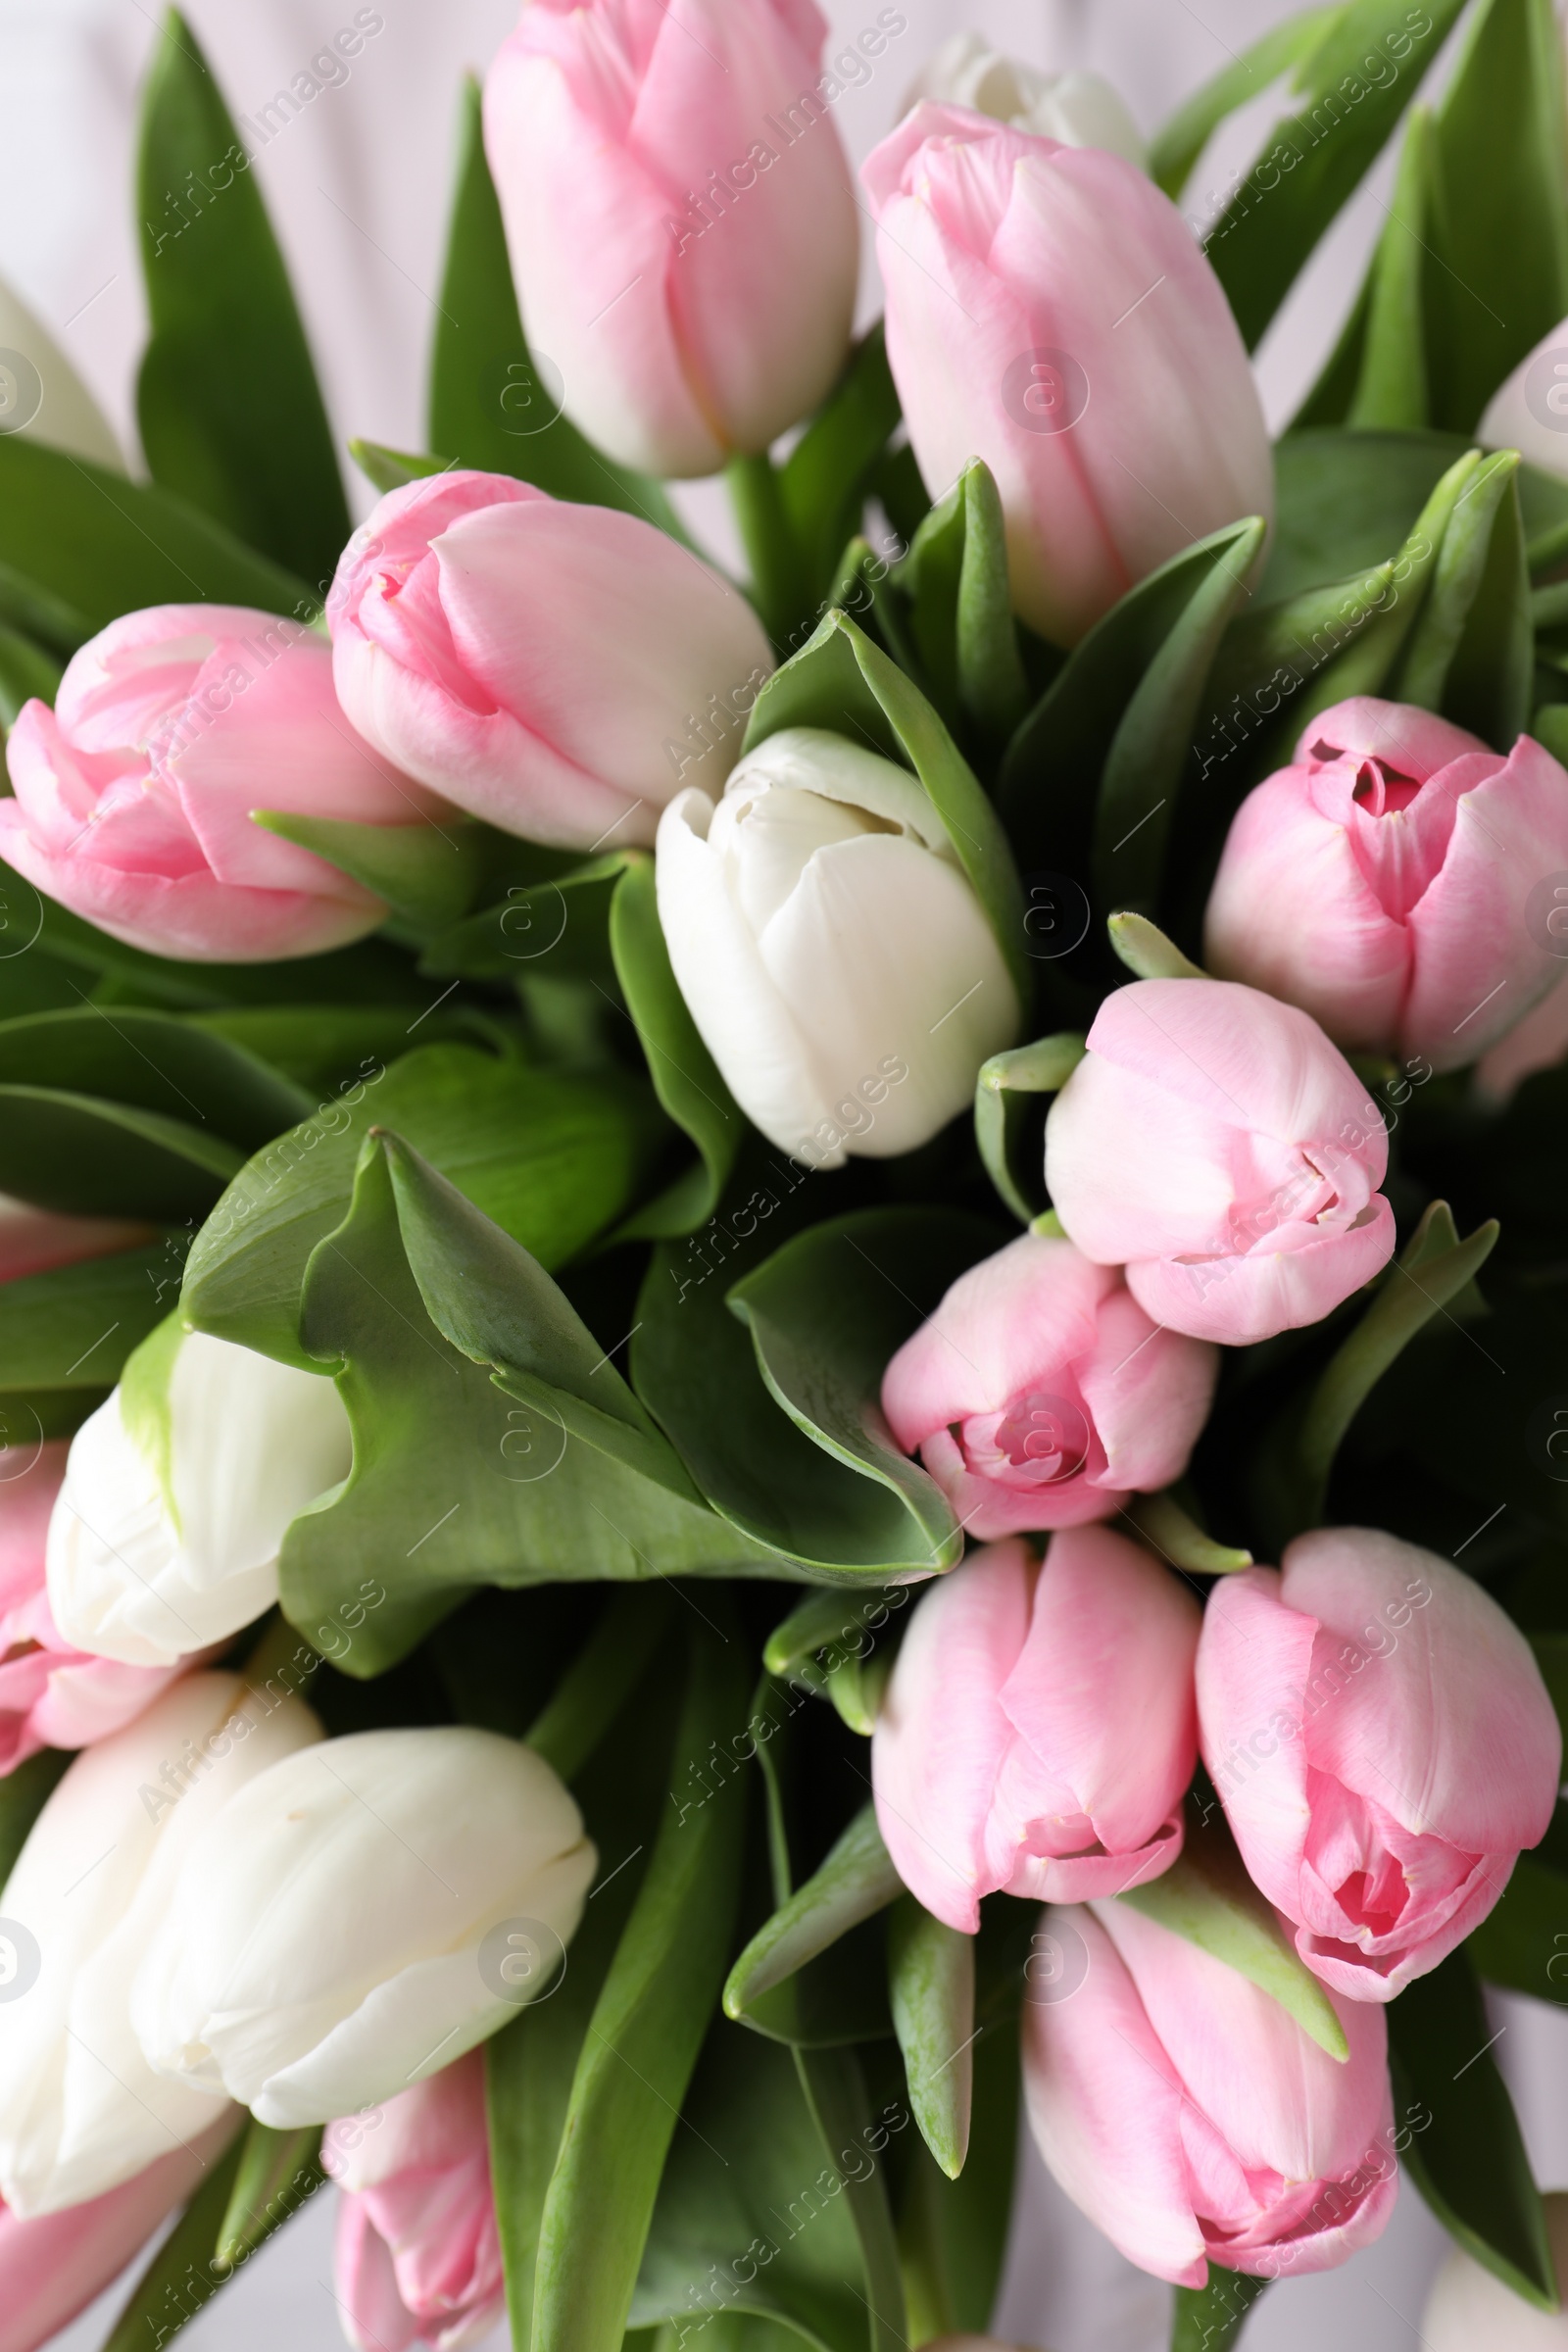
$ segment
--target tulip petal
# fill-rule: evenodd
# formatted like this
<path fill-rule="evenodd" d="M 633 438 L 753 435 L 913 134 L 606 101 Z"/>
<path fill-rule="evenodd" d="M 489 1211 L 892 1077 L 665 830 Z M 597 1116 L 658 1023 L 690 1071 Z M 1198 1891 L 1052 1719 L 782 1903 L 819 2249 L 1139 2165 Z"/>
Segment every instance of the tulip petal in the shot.
<path fill-rule="evenodd" d="M 1310 1689 L 1312 1649 L 1318 1629 L 1315 1618 L 1283 1602 L 1279 1571 L 1256 1568 L 1218 1580 L 1208 1597 L 1196 1661 L 1196 1685 L 1201 1752 L 1253 1881 L 1276 1907 L 1294 1918 L 1309 1818 L 1306 1790 L 1305 1716 L 1316 1695 Z"/>
<path fill-rule="evenodd" d="M 1352 1227 L 1325 1230 L 1299 1247 L 1259 1250 L 1244 1256 L 1184 1259 L 1174 1256 L 1130 1263 L 1126 1270 L 1129 1291 L 1153 1320 L 1177 1332 L 1231 1346 L 1249 1346 L 1288 1329 L 1310 1326 L 1374 1278 L 1393 1256 L 1396 1236 L 1393 1210 L 1380 1194 Z"/>
<path fill-rule="evenodd" d="M 1093 1350 L 1073 1367 L 1085 1401 L 1107 1458 L 1101 1480 L 1108 1488 L 1155 1492 L 1182 1475 L 1208 1414 L 1220 1360 L 1210 1348 L 1154 1324 L 1129 1292 L 1115 1291 L 1102 1306 Z"/>
<path fill-rule="evenodd" d="M 1118 1289 L 1118 1278 L 1063 1240 L 1025 1234 L 958 1278 L 930 1318 L 894 1356 L 883 1379 L 882 1404 L 902 1447 L 911 1452 L 932 1433 L 976 1414 L 1000 1411 L 1014 1397 L 1033 1388 L 1051 1389 L 1055 1369 L 1094 1356 L 1103 1304 Z"/>

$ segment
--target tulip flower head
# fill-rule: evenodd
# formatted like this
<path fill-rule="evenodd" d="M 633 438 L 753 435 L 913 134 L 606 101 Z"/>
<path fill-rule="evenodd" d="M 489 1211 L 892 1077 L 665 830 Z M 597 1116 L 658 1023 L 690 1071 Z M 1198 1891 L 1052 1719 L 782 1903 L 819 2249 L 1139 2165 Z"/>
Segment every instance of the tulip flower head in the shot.
<path fill-rule="evenodd" d="M 362 2352 L 401 2352 L 416 2338 L 442 2352 L 457 2352 L 488 2335 L 503 2315 L 505 2294 L 501 2250 L 490 2173 L 482 2053 L 474 2051 L 370 2111 L 329 2125 L 322 2140 L 322 2165 L 344 2193 L 337 2213 L 335 2291 L 350 2341 Z"/>
<path fill-rule="evenodd" d="M 964 106 L 920 103 L 870 156 L 861 174 L 878 226 L 878 257 L 887 292 L 887 350 L 921 474 L 937 498 L 977 455 L 995 476 L 1004 514 L 1013 606 L 1034 630 L 1056 644 L 1072 645 L 1138 581 L 1204 533 L 1273 508 L 1273 466 L 1267 428 L 1242 339 L 1220 284 L 1176 208 L 1135 165 L 1099 147 L 1070 147 L 1004 125 Z"/>
<path fill-rule="evenodd" d="M 1305 1008 L 1342 1047 L 1426 1058 L 1439 1071 L 1472 1061 L 1534 1006 L 1561 977 L 1558 910 L 1568 896 L 1540 905 L 1538 885 L 1568 869 L 1568 773 L 1539 743 L 1522 735 L 1507 759 L 1439 716 L 1403 706 L 1358 697 L 1322 713 L 1303 732 L 1294 763 L 1254 788 L 1232 823 L 1206 912 L 1205 956 L 1214 969 Z"/>
<path fill-rule="evenodd" d="M 34 1449 L 0 1448 L 0 1775 L 5 1775 L 44 1747 L 71 1749 L 86 1746 L 122 1729 L 156 1700 L 182 1666 L 147 1666 L 122 1663 L 75 1648 L 65 1641 L 53 1619 L 46 1589 L 46 1544 L 50 1520 L 65 1472 L 68 1446 L 57 1440 Z"/>
<path fill-rule="evenodd" d="M 1156 1327 L 1127 1290 L 1119 1270 L 1095 1264 L 1065 1240 L 1029 1234 L 958 1278 L 934 1313 L 894 1356 L 883 1379 L 882 1407 L 903 1447 L 918 1454 L 970 1535 L 978 1541 L 1111 1517 L 1135 1492 L 1154 1492 L 1181 1476 L 1209 1407 L 1219 1358 L 1210 1346 Z"/>
<path fill-rule="evenodd" d="M 1107 80 L 1091 71 L 1050 74 L 991 48 L 979 33 L 967 30 L 954 34 L 933 54 L 906 96 L 906 112 L 923 100 L 972 110 L 1017 129 L 1071 147 L 1096 147 L 1109 150 L 1141 169 L 1147 169 L 1147 149 L 1123 98 Z"/>
<path fill-rule="evenodd" d="M 1025 2000 L 1024 2082 L 1030 2123 L 1043 2159 L 1064 2191 L 1134 2264 L 1178 2285 L 1202 2287 L 1211 2260 L 1250 2276 L 1305 2275 L 1337 2267 L 1383 2232 L 1398 2192 L 1383 2013 L 1329 1994 L 1350 2049 L 1344 2062 L 1322 2050 L 1280 2003 L 1224 1963 L 1125 1904 L 1098 1901 L 1082 1911 L 1045 1913 L 1044 1928 L 1078 1954 L 1081 1980 L 1066 1998 Z"/>
<path fill-rule="evenodd" d="M 183 1859 L 242 1784 L 321 1736 L 318 1722 L 297 1695 L 253 1692 L 234 1675 L 203 1672 L 182 1678 L 132 1724 L 78 1755 L 44 1804 L 0 1897 L 19 1967 L 0 2011 L 0 2197 L 18 2217 L 50 2214 L 103 2195 L 216 2127 L 226 2112 L 224 2092 L 153 2071 L 131 2026 L 131 1983 L 169 1910 Z"/>
<path fill-rule="evenodd" d="M 386 495 L 345 550 L 327 602 L 336 685 L 345 710 L 368 739 L 448 800 L 509 832 L 558 848 L 651 843 L 661 809 L 685 779 L 718 793 L 738 752 L 747 714 L 772 665 L 768 646 L 749 604 L 711 569 L 653 525 L 611 509 L 561 502 L 512 477 L 461 470 L 411 483 Z"/>
<path fill-rule="evenodd" d="M 1395 1247 L 1394 1213 L 1378 1189 L 1388 1166 L 1388 1131 L 1353 1071 L 1306 1013 L 1248 987 L 1201 979 L 1156 979 L 1120 987 L 1104 1001 L 1088 1035 L 1088 1052 L 1052 1106 L 1047 1125 L 1046 1181 L 1062 1226 L 1084 1253 L 1102 1264 L 1124 1265 L 1130 1293 L 1152 1320 L 1174 1331 L 1240 1346 L 1320 1319 L 1381 1270 Z"/>
<path fill-rule="evenodd" d="M 1377 1530 L 1316 1529 L 1286 1547 L 1280 1571 L 1257 1569 L 1221 1580 L 1206 1606 L 1197 1670 L 1203 1757 L 1253 1881 L 1294 1926 L 1298 1954 L 1332 1990 L 1358 2002 L 1385 2002 L 1450 1953 L 1500 1898 L 1519 1851 L 1540 1841 L 1553 1816 L 1563 1749 L 1556 1716 L 1527 1640 L 1475 1581 L 1437 1556 Z"/>
<path fill-rule="evenodd" d="M 571 1796 L 544 1759 L 519 1742 L 465 1726 L 368 1732 L 329 1741 L 316 1754 L 292 1756 L 246 1787 L 191 1848 L 130 1993 L 140 2046 L 161 2074 L 242 2100 L 263 2122 L 284 2130 L 354 2114 L 408 2088 L 486 2038 L 548 1981 L 577 1924 L 598 1860 Z M 518 1976 L 514 1932 L 531 1973 Z"/>
<path fill-rule="evenodd" d="M 120 1385 L 72 1440 L 63 1487 L 51 1517 L 47 1550 L 48 1600 L 63 1638 L 88 1652 L 139 1667 L 167 1667 L 253 1622 L 278 1599 L 277 1555 L 288 1526 L 312 1501 L 348 1475 L 353 1455 L 347 1413 L 330 1379 L 287 1366 L 231 1343 L 182 1329 L 176 1312 L 128 1358 Z"/>
<path fill-rule="evenodd" d="M 710 474 L 735 453 L 759 454 L 827 394 L 848 352 L 858 273 L 858 216 L 831 106 L 844 84 L 821 69 L 826 23 L 811 0 L 532 0 L 490 69 L 484 95 L 485 138 L 528 338 L 559 368 L 565 412 L 593 441 L 622 463 L 663 475 Z M 861 56 L 850 50 L 858 80 L 870 77 Z"/>
<path fill-rule="evenodd" d="M 1182 1851 L 1182 1799 L 1197 1761 L 1197 1731 L 1191 1678 L 1200 1616 L 1191 1593 L 1142 1547 L 1102 1528 L 1083 1527 L 1054 1536 L 1043 1567 L 1020 1540 L 984 1547 L 926 1591 L 911 1617 L 873 1735 L 872 1775 L 879 1827 L 900 1875 L 928 1910 L 956 1930 L 976 1932 L 981 1896 L 996 1891 L 1067 1901 L 1113 1893 L 1160 1875 Z"/>
<path fill-rule="evenodd" d="M 53 709 L 35 699 L 24 706 L 5 748 L 15 798 L 0 801 L 0 857 L 40 890 L 118 940 L 157 955 L 200 961 L 267 961 L 321 953 L 366 935 L 385 918 L 386 903 L 325 860 L 250 821 L 255 809 L 367 824 L 407 825 L 425 818 L 437 804 L 359 737 L 337 705 L 329 647 L 301 622 L 255 611 L 207 604 L 156 608 L 120 617 L 73 656 Z"/>
<path fill-rule="evenodd" d="M 885 1157 L 916 1149 L 971 1102 L 979 1064 L 1015 1036 L 1021 1008 L 1000 946 L 928 794 L 906 768 L 823 729 L 790 727 L 768 737 L 742 759 L 717 805 L 699 789 L 684 790 L 660 820 L 657 869 L 659 913 L 676 979 L 697 1026 L 742 1109 L 776 1146 L 815 1167 L 839 1167 L 850 1154 Z"/>

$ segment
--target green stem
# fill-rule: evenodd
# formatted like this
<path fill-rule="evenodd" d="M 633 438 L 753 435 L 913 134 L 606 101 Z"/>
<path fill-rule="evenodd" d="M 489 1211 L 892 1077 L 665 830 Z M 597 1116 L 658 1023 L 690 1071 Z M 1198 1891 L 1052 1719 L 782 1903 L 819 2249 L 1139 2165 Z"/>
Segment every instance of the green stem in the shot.
<path fill-rule="evenodd" d="M 789 636 L 805 616 L 808 602 L 804 559 L 782 498 L 779 477 L 767 454 L 731 458 L 725 469 L 732 507 L 751 571 L 753 600 L 775 647 L 782 655 L 792 650 Z"/>
<path fill-rule="evenodd" d="M 1207 2286 L 1200 2289 L 1176 2288 L 1172 2352 L 1220 2352 L 1238 2339 L 1250 2309 L 1270 2282 L 1266 2279 L 1227 2271 L 1211 2263 Z"/>

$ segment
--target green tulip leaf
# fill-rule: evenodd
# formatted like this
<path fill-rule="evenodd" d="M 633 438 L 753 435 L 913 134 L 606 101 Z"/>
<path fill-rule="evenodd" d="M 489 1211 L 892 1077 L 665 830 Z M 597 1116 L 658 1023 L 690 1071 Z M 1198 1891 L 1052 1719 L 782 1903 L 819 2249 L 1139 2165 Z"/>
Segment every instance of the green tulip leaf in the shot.
<path fill-rule="evenodd" d="M 1534 2180 L 1509 2095 L 1492 2053 L 1494 2039 L 1471 1963 L 1462 1947 L 1406 1986 L 1387 2010 L 1397 2114 L 1407 2130 L 1399 2132 L 1400 2163 L 1440 2222 L 1469 2254 L 1532 2306 L 1544 2312 L 1558 2309 L 1558 2293 L 1543 2200 Z"/>
<path fill-rule="evenodd" d="M 53 654 L 25 634 L 0 624 L 0 738 L 9 733 L 25 702 L 35 698 L 53 706 L 64 669 Z"/>
<path fill-rule="evenodd" d="M 733 1967 L 723 1989 L 723 2011 L 732 2020 L 746 2023 L 764 1998 L 854 1929 L 896 1900 L 904 1890 L 877 1827 L 874 1809 L 869 1803 L 855 1818 L 819 1868 L 753 1936 Z"/>
<path fill-rule="evenodd" d="M 1295 113 L 1266 132 L 1266 144 L 1206 239 L 1205 250 L 1229 298 L 1248 347 L 1255 347 L 1314 248 L 1384 147 L 1461 12 L 1465 0 L 1434 0 L 1421 13 L 1420 30 L 1403 0 L 1353 0 L 1311 49 L 1297 82 L 1302 101 Z"/>
<path fill-rule="evenodd" d="M 449 926 L 467 911 L 478 880 L 479 861 L 478 827 L 461 817 L 387 825 L 363 824 L 262 809 L 253 812 L 254 823 L 317 855 L 387 901 L 396 912 L 423 924 Z"/>
<path fill-rule="evenodd" d="M 1232 114 L 1255 100 L 1273 80 L 1295 69 L 1298 86 L 1309 71 L 1312 54 L 1344 18 L 1347 8 L 1342 4 L 1307 8 L 1273 27 L 1187 99 L 1157 133 L 1151 147 L 1150 168 L 1154 180 L 1174 201 L 1179 199 L 1213 131 Z"/>
<path fill-rule="evenodd" d="M 975 1988 L 975 1940 L 935 1919 L 907 1893 L 895 1903 L 888 1920 L 888 1964 L 891 2014 L 905 2065 L 912 2109 L 926 2146 L 950 2180 L 959 2177 L 967 2154 L 972 2107 Z"/>
<path fill-rule="evenodd" d="M 166 1014 L 122 1006 L 108 1009 L 81 1000 L 74 1009 L 0 1022 L 0 1084 L 61 1088 L 179 1120 L 251 1151 L 298 1120 L 312 1107 L 307 1094 L 243 1047 Z"/>
<path fill-rule="evenodd" d="M 619 2352 L 672 2134 L 718 1995 L 739 1898 L 747 1791 L 736 1775 L 693 1817 L 665 1814 L 631 1911 L 590 2018 L 574 2074 L 559 2154 L 544 2203 L 536 2261 L 531 2342 L 535 2352 Z M 703 1755 L 745 1723 L 746 1693 L 738 1642 L 699 1627 L 692 1636 L 692 1669 L 672 1753 L 675 1759 Z"/>
<path fill-rule="evenodd" d="M 70 1434 L 115 1383 L 127 1356 L 171 1311 L 178 1297 L 184 1239 L 171 1236 L 168 1240 L 0 1283 L 0 1445 L 29 1448 L 40 1439 Z"/>
<path fill-rule="evenodd" d="M 219 2292 L 230 2274 L 212 2261 L 220 2230 L 225 2218 L 245 2142 L 238 2138 L 221 2157 L 210 2161 L 207 2175 L 188 2206 L 142 2272 L 106 2339 L 102 2352 L 143 2352 L 148 2342 L 167 2343 Z"/>
<path fill-rule="evenodd" d="M 571 1782 L 579 1776 L 621 1712 L 666 1628 L 673 1610 L 670 1591 L 664 1586 L 627 1589 L 613 1593 L 585 1644 L 561 1679 L 546 1705 L 526 1729 L 525 1740 L 563 1779 Z"/>
<path fill-rule="evenodd" d="M 1173 2328 L 1170 2352 L 1223 2352 L 1223 2348 L 1236 2343 L 1249 2312 L 1272 2281 L 1210 2264 L 1207 2285 L 1197 2289 L 1178 2286 L 1174 2291 Z"/>
<path fill-rule="evenodd" d="M 1020 1007 L 1027 1007 L 1032 994 L 1030 968 L 1025 951 L 1024 906 L 1017 874 L 999 816 L 937 713 L 908 677 L 844 612 L 830 612 L 805 648 L 775 672 L 760 692 L 745 737 L 746 752 L 786 727 L 817 727 L 841 734 L 910 769 L 919 778 L 951 839 L 956 857 L 984 909 L 1012 977 Z"/>
<path fill-rule="evenodd" d="M 992 1057 L 983 1064 L 976 1083 L 974 1118 L 976 1142 L 988 1174 L 1004 1201 L 1021 1223 L 1030 1224 L 1044 1209 L 1044 1097 L 1059 1091 L 1087 1050 L 1081 1033 L 1058 1034 Z"/>
<path fill-rule="evenodd" d="M 366 478 L 381 494 L 406 486 L 411 482 L 449 470 L 453 462 L 432 456 L 403 452 L 363 438 L 352 438 L 348 444 L 350 454 Z"/>
<path fill-rule="evenodd" d="M 209 1130 L 157 1112 L 56 1089 L 0 1083 L 0 1190 L 36 1204 L 81 1214 L 116 1214 L 174 1224 L 207 1214 L 244 1164 L 244 1152 Z"/>
<path fill-rule="evenodd" d="M 1174 1568 L 1186 1574 L 1221 1575 L 1241 1572 L 1254 1564 L 1251 1552 L 1217 1543 L 1206 1534 L 1169 1490 L 1155 1494 L 1134 1494 L 1124 1513 L 1139 1535 Z"/>
<path fill-rule="evenodd" d="M 514 292 L 500 207 L 484 154 L 479 84 L 469 76 L 461 101 L 458 176 L 432 353 L 428 434 L 433 449 L 449 452 L 452 465 L 513 475 L 559 498 L 629 513 L 691 544 L 662 484 L 600 454 L 560 410 L 561 382 L 528 348 Z"/>
<path fill-rule="evenodd" d="M 913 1520 L 905 1550 L 916 1555 L 924 1539 L 924 1566 L 936 1572 L 957 1564 L 963 1538 L 948 1500 L 929 1475 L 904 1453 L 880 1410 L 881 1384 L 888 1362 L 923 1315 L 936 1309 L 951 1283 L 987 1253 L 996 1238 L 989 1226 L 951 1211 L 910 1208 L 870 1210 L 812 1225 L 728 1291 L 728 1306 L 751 1330 L 760 1369 L 772 1396 L 802 1431 L 834 1458 L 879 1482 Z"/>
<path fill-rule="evenodd" d="M 547 861 L 563 869 L 540 876 L 525 874 L 508 884 L 505 896 L 440 930 L 421 951 L 420 969 L 431 976 L 516 981 L 528 978 L 584 978 L 601 984 L 613 976 L 609 935 L 612 901 L 628 866 L 647 861 L 644 852 L 612 851 L 582 861 L 546 854 L 527 858 L 529 865 Z"/>
<path fill-rule="evenodd" d="M 803 552 L 813 586 L 827 587 L 832 582 L 835 562 L 846 542 L 858 532 L 874 471 L 901 417 L 901 405 L 887 361 L 883 324 L 879 319 L 856 346 L 839 380 L 780 469 L 779 494 L 796 542 Z"/>
<path fill-rule="evenodd" d="M 218 2264 L 238 2267 L 323 2186 L 327 2177 L 319 2161 L 321 2128 L 314 2127 L 288 2131 L 270 2129 L 250 2118 L 241 2140 L 239 2161 L 229 2198 L 217 2233 L 215 2259 Z"/>
<path fill-rule="evenodd" d="M 177 10 L 171 9 L 144 86 L 137 172 L 142 263 L 152 332 L 141 366 L 136 399 L 141 442 L 154 481 L 185 498 L 245 544 L 325 591 L 351 527 L 332 436 L 284 264 L 268 218 L 252 163 L 190 27 Z"/>
<path fill-rule="evenodd" d="M 1432 117 L 1429 109 L 1418 105 L 1411 114 L 1401 150 L 1392 204 L 1372 264 L 1361 332 L 1360 368 L 1346 421 L 1354 429 L 1423 430 L 1432 423 L 1427 359 L 1424 285 L 1429 253 L 1432 165 Z"/>
<path fill-rule="evenodd" d="M 75 1757 L 74 1752 L 45 1748 L 24 1759 L 0 1780 L 0 1891 L 4 1888 L 34 1824 L 45 1803 Z"/>
<path fill-rule="evenodd" d="M 983 2333 L 989 2327 L 1000 2287 L 1013 2195 L 1020 2078 L 1016 2030 L 1008 2019 L 982 2026 L 970 2052 L 973 2076 L 968 2157 L 957 2180 L 949 2179 L 923 2145 L 906 2145 L 899 2231 L 910 2322 L 910 2342 L 924 2342 L 937 2333 Z"/>
<path fill-rule="evenodd" d="M 1516 481 L 1520 462 L 1514 452 L 1503 452 L 1474 465 L 1445 528 L 1430 582 L 1390 691 L 1393 699 L 1444 713 L 1505 753 L 1511 749 L 1528 718 L 1534 662 L 1533 617 Z"/>
<path fill-rule="evenodd" d="M 1028 688 L 1010 603 L 1007 556 L 1001 501 L 990 470 L 976 459 L 923 520 L 907 555 L 892 576 L 907 607 L 907 636 L 916 656 L 918 675 L 943 721 L 955 735 L 976 734 L 985 748 L 1000 749 L 1023 718 L 1028 704 Z"/>
<path fill-rule="evenodd" d="M 1497 1904 L 1466 1939 L 1465 1948 L 1480 1976 L 1488 1982 L 1559 2006 L 1568 2006 L 1568 1807 L 1559 1800 L 1545 1837 L 1534 1850 L 1520 1854 Z M 1533 1637 L 1533 1644 L 1561 1720 L 1568 1690 L 1568 1636 Z"/>

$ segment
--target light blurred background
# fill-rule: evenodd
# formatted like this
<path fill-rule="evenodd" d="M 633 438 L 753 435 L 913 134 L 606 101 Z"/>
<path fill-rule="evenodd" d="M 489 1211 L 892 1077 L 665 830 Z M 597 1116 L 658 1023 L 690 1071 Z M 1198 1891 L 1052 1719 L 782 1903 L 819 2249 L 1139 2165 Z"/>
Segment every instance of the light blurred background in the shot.
<path fill-rule="evenodd" d="M 254 166 L 289 264 L 336 433 L 422 448 L 424 377 L 446 231 L 461 76 L 483 69 L 516 16 L 515 0 L 376 0 L 380 24 L 338 85 L 320 89 L 270 137 Z M 0 0 L 0 271 L 54 332 L 133 454 L 133 380 L 146 330 L 131 199 L 137 89 L 164 22 L 143 0 Z M 1115 82 L 1146 131 L 1293 8 L 1291 0 L 900 0 L 909 28 L 834 111 L 856 163 L 895 122 L 906 85 L 931 50 L 954 31 L 972 27 L 1000 48 L 1054 70 L 1092 67 Z M 1027 2147 L 998 2331 L 1050 2352 L 1165 2352 L 1168 2292 L 1125 2263 L 1065 2205 Z M 1407 2185 L 1387 2237 L 1341 2272 L 1273 2288 L 1247 2325 L 1243 2352 L 1416 2352 L 1427 2284 L 1447 2241 Z M 331 2190 L 324 2191 L 179 2338 L 185 2352 L 336 2352 L 343 2339 L 331 2285 Z M 356 20 L 356 0 L 187 0 L 186 12 L 235 116 L 253 116 L 295 82 L 337 30 Z M 1335 337 L 1384 216 L 1393 163 L 1385 158 L 1323 245 L 1257 355 L 1265 405 L 1276 429 L 1288 420 Z M 1494 2002 L 1498 2047 L 1543 2186 L 1568 2186 L 1568 2018 L 1519 1997 Z M 1222 134 L 1197 173 L 1191 206 L 1250 156 L 1278 101 L 1263 90 Z M 91 2352 L 102 2340 L 122 2285 L 57 2340 L 56 2352 Z M 876 0 L 824 0 L 835 36 L 850 38 L 877 15 Z M 682 495 L 716 546 L 728 544 L 720 501 L 708 485 Z M 868 249 L 861 287 L 866 318 L 880 307 Z M 346 466 L 359 512 L 370 498 Z"/>

